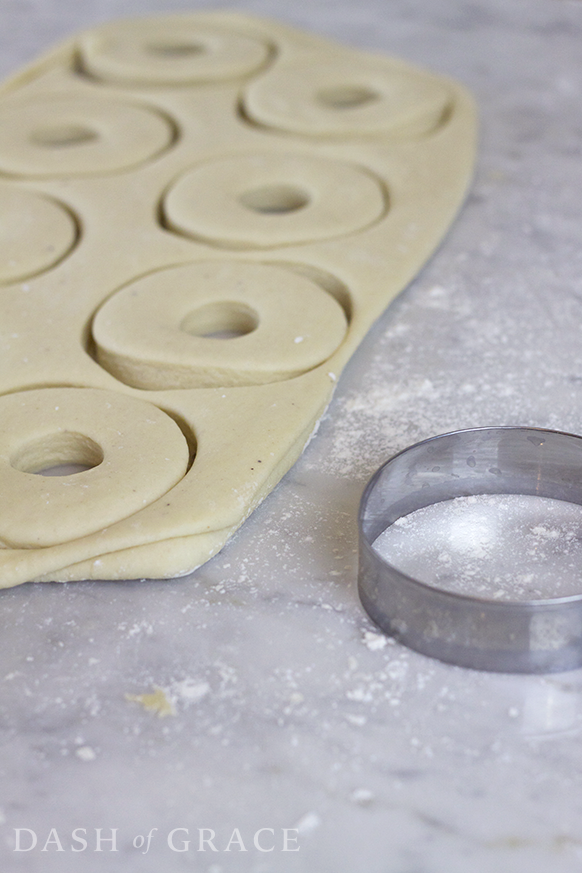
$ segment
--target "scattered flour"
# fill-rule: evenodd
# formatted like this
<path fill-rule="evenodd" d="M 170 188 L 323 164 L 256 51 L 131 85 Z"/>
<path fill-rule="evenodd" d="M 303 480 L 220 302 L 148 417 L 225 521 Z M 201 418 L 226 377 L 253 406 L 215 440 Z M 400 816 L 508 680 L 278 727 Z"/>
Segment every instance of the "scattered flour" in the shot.
<path fill-rule="evenodd" d="M 95 760 L 97 756 L 93 748 L 89 746 L 81 746 L 75 750 L 75 753 L 78 758 L 85 762 L 90 762 Z"/>
<path fill-rule="evenodd" d="M 366 806 L 370 804 L 374 800 L 375 796 L 371 790 L 364 788 L 358 788 L 351 792 L 350 798 L 353 802 L 357 804 L 362 806 Z"/>
<path fill-rule="evenodd" d="M 389 643 L 393 644 L 394 641 L 382 634 L 369 631 L 365 631 L 363 635 L 363 641 L 369 650 L 374 651 L 382 650 Z"/>
<path fill-rule="evenodd" d="M 311 811 L 305 814 L 296 822 L 294 826 L 300 834 L 307 834 L 317 829 L 322 824 L 321 819 L 317 812 Z"/>

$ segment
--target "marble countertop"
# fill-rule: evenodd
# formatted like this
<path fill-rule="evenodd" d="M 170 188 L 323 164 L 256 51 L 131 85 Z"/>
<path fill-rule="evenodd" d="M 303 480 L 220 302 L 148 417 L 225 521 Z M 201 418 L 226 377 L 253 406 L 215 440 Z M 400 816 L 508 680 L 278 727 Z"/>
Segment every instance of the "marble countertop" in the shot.
<path fill-rule="evenodd" d="M 472 194 L 438 253 L 374 327 L 342 376 L 334 400 L 306 453 L 219 556 L 188 578 L 162 582 L 29 584 L 0 592 L 0 868 L 7 873 L 142 873 L 191 871 L 229 873 L 567 873 L 582 870 L 582 670 L 539 677 L 490 674 L 445 665 L 410 651 L 379 634 L 357 601 L 356 512 L 363 485 L 389 455 L 420 439 L 457 428 L 505 424 L 535 425 L 582 433 L 582 246 L 582 100 L 582 5 L 576 0 L 362 0 L 234 1 L 207 3 L 270 15 L 349 43 L 393 53 L 459 79 L 474 91 L 481 113 L 481 148 Z M 4 0 L 0 6 L 0 73 L 7 74 L 68 33 L 106 18 L 165 9 L 164 0 Z M 145 706 L 159 688 L 171 705 L 165 718 Z M 198 8 L 198 3 L 175 1 L 174 10 Z"/>

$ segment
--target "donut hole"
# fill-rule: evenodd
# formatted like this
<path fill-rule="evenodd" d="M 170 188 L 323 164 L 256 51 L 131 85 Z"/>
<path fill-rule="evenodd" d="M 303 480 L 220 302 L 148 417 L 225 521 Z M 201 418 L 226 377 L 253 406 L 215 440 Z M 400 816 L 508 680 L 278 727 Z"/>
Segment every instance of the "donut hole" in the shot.
<path fill-rule="evenodd" d="M 263 214 L 284 214 L 294 212 L 307 206 L 310 201 L 308 194 L 298 187 L 287 185 L 268 185 L 259 188 L 250 190 L 244 193 L 239 197 L 239 201 L 243 206 L 252 211 Z"/>
<path fill-rule="evenodd" d="M 325 107 L 338 110 L 358 108 L 376 101 L 380 99 L 380 95 L 374 90 L 368 87 L 356 85 L 339 85 L 319 90 L 316 95 L 316 100 Z"/>
<path fill-rule="evenodd" d="M 102 462 L 104 457 L 102 449 L 94 440 L 80 433 L 68 432 L 52 434 L 30 442 L 18 450 L 12 457 L 10 461 L 12 467 L 21 472 L 49 476 L 60 476 L 71 475 L 97 467 Z"/>
<path fill-rule="evenodd" d="M 204 54 L 207 50 L 206 46 L 201 43 L 191 42 L 158 42 L 146 44 L 145 49 L 146 53 L 155 56 L 166 59 L 174 59 L 178 60 Z"/>
<path fill-rule="evenodd" d="M 212 339 L 234 339 L 251 333 L 258 327 L 259 319 L 256 311 L 246 305 L 230 301 L 223 301 L 204 305 L 190 312 L 182 321 L 180 325 L 181 330 L 193 336 Z"/>
<path fill-rule="evenodd" d="M 29 140 L 35 145 L 47 148 L 63 148 L 81 146 L 96 141 L 99 137 L 95 131 L 85 126 L 70 124 L 72 125 L 62 124 L 38 129 L 32 132 Z"/>

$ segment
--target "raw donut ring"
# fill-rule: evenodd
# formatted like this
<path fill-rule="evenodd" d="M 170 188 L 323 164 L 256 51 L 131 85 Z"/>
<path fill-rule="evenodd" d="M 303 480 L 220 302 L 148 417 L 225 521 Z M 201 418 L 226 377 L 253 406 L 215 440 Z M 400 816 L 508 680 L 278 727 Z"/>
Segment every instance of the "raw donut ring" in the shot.
<path fill-rule="evenodd" d="M 369 173 L 356 166 L 342 161 L 297 153 L 266 152 L 232 157 L 222 157 L 190 169 L 175 182 L 165 197 L 164 214 L 168 227 L 184 235 L 212 241 L 222 246 L 264 248 L 309 242 L 353 233 L 368 226 L 381 217 L 385 209 L 385 197 L 380 183 Z"/>
<path fill-rule="evenodd" d="M 170 268 L 142 277 L 121 289 L 104 304 L 94 319 L 93 332 L 99 363 L 120 380 L 134 387 L 150 389 L 190 388 L 257 384 L 287 379 L 313 368 L 328 358 L 343 340 L 347 327 L 345 312 L 333 297 L 309 279 L 278 267 L 256 263 L 229 261 L 203 261 Z"/>
<path fill-rule="evenodd" d="M 160 22 L 154 20 L 117 22 L 88 33 L 81 38 L 80 49 L 83 69 L 98 79 L 130 85 L 176 85 L 188 83 L 212 82 L 237 78 L 254 72 L 264 64 L 269 54 L 269 46 L 263 42 L 230 29 L 185 19 L 166 19 Z"/>
<path fill-rule="evenodd" d="M 245 91 L 243 101 L 246 114 L 253 120 L 262 125 L 308 136 L 352 136 L 392 134 L 423 135 L 439 124 L 451 102 L 451 94 L 445 85 L 434 77 L 385 59 L 364 63 L 358 58 L 357 66 L 350 70 L 344 57 L 336 60 L 303 59 L 303 63 L 280 63 L 265 76 L 251 83 Z"/>
<path fill-rule="evenodd" d="M 72 540 L 102 529 L 133 514 L 163 495 L 183 477 L 188 467 L 189 453 L 187 442 L 178 425 L 167 415 L 152 404 L 124 395 L 99 389 L 65 388 L 44 388 L 7 395 L 0 398 L 0 492 L 3 496 L 4 510 L 0 518 L 0 539 L 9 546 L 25 548 L 48 546 Z M 33 474 L 49 467 L 68 463 L 82 463 L 92 468 L 72 475 L 46 477 Z"/>
<path fill-rule="evenodd" d="M 23 189 L 1 184 L 0 189 L 0 284 L 19 281 L 37 274 L 51 267 L 63 258 L 75 244 L 77 233 L 76 224 L 71 214 L 55 200 Z"/>
<path fill-rule="evenodd" d="M 31 99 L 18 106 L 0 110 L 0 171 L 14 175 L 40 177 L 96 175 L 135 167 L 166 149 L 173 137 L 172 125 L 155 110 L 114 99 L 105 99 L 92 95 L 50 94 L 45 97 Z"/>

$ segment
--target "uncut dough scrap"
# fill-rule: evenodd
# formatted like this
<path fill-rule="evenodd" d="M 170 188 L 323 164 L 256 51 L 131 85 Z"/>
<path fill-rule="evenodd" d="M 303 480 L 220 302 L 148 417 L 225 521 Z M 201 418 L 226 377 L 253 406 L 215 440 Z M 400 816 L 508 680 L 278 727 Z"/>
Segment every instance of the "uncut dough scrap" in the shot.
<path fill-rule="evenodd" d="M 31 580 L 122 579 L 186 574 L 213 556 L 295 461 L 329 402 L 338 374 L 374 320 L 434 251 L 463 200 L 474 160 L 475 120 L 472 100 L 459 85 L 392 59 L 356 51 L 272 22 L 229 12 L 119 21 L 82 34 L 55 49 L 3 85 L 0 96 L 0 585 L 7 587 Z M 87 465 L 85 472 L 49 478 L 33 474 L 49 466 L 71 462 Z"/>

